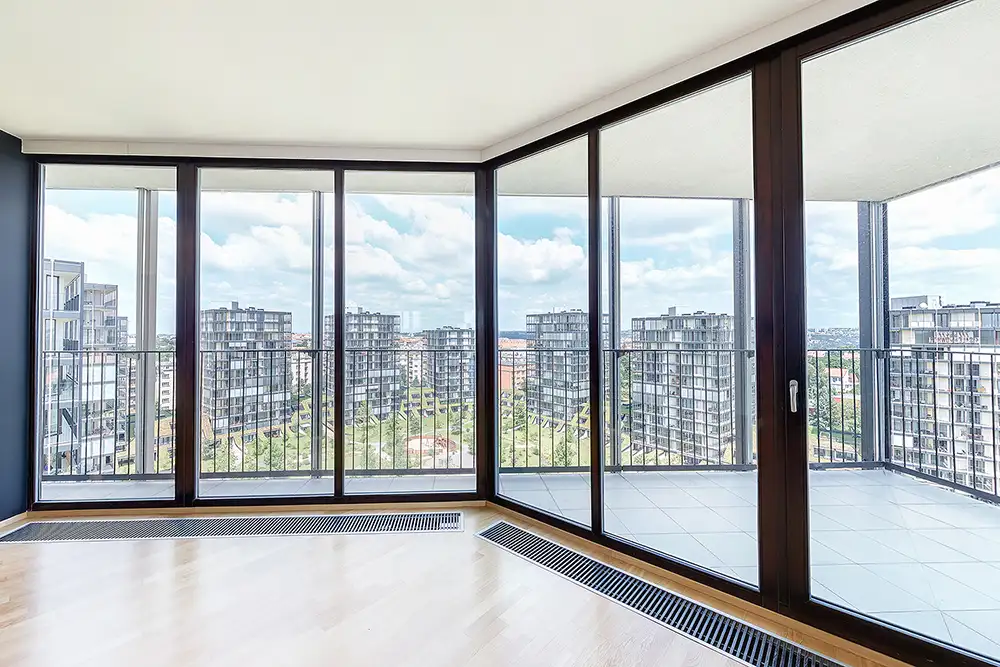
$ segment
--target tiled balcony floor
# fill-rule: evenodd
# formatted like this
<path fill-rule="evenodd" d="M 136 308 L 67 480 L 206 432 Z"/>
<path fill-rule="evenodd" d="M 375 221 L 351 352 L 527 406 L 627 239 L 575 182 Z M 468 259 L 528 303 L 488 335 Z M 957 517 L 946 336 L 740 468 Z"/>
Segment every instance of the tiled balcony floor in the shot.
<path fill-rule="evenodd" d="M 1000 507 L 916 478 L 887 471 L 841 469 L 810 472 L 812 586 L 813 596 L 1000 659 Z M 744 581 L 757 584 L 757 484 L 755 472 L 683 472 L 612 473 L 605 477 L 605 530 L 616 535 Z M 519 475 L 501 475 L 500 486 L 502 495 L 589 525 L 590 483 L 588 475 Z"/>
<path fill-rule="evenodd" d="M 816 597 L 1000 659 L 1000 507 L 909 476 L 881 470 L 840 470 L 810 471 L 812 587 Z M 605 477 L 606 530 L 616 535 L 744 581 L 757 584 L 757 478 L 754 472 L 678 472 L 611 473 Z M 589 523 L 590 476 L 572 473 L 540 474 L 501 474 L 500 491 L 504 496 L 583 523 Z M 166 498 L 173 495 L 172 481 L 145 482 L 45 482 L 41 493 L 44 500 L 143 498 Z M 215 497 L 331 494 L 333 479 L 283 478 L 242 480 L 204 479 L 199 493 Z M 475 477 L 471 475 L 414 475 L 406 477 L 347 477 L 347 493 L 417 492 L 475 489 Z"/>

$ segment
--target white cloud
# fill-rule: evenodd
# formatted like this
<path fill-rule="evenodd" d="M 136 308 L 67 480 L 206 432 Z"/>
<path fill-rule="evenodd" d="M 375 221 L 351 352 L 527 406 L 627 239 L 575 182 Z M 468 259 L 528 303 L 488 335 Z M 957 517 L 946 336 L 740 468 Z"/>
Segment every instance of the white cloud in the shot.
<path fill-rule="evenodd" d="M 475 223 L 471 198 L 374 195 L 348 199 L 346 228 L 348 301 L 371 309 L 401 313 L 412 327 L 474 323 Z M 202 307 L 217 307 L 238 299 L 242 304 L 291 311 L 296 331 L 308 328 L 311 294 L 311 195 L 205 193 L 202 202 Z M 621 238 L 625 255 L 621 265 L 623 319 L 662 312 L 672 306 L 732 313 L 732 204 L 724 200 L 680 200 L 622 199 Z M 951 302 L 999 298 L 995 270 L 1000 258 L 1000 173 L 999 169 L 890 202 L 890 290 L 893 295 L 939 293 Z M 502 197 L 498 203 L 502 231 L 497 236 L 500 328 L 524 328 L 524 313 L 567 308 L 587 308 L 586 200 L 578 197 Z M 857 325 L 857 204 L 809 202 L 806 209 L 809 326 Z M 64 206 L 46 206 L 45 257 L 85 261 L 88 281 L 119 284 L 122 313 L 135 320 L 136 221 L 132 215 L 73 215 Z M 158 315 L 162 330 L 173 324 L 175 222 L 169 215 L 160 219 L 160 257 Z M 324 239 L 326 261 L 332 260 L 332 238 Z M 327 263 L 323 284 L 332 286 L 332 269 Z M 328 310 L 333 300 L 328 292 L 323 300 Z M 379 207 L 363 205 L 374 198 Z"/>
<path fill-rule="evenodd" d="M 84 217 L 72 214 L 57 206 L 49 204 L 44 208 L 44 231 L 43 252 L 44 258 L 84 262 L 85 282 L 118 285 L 118 314 L 128 318 L 130 331 L 135 334 L 137 309 L 136 302 L 138 251 L 137 242 L 138 226 L 135 216 L 97 214 Z M 172 218 L 161 216 L 158 221 L 157 332 L 170 332 L 174 330 L 175 312 L 176 268 L 176 223 Z"/>
<path fill-rule="evenodd" d="M 304 235 L 289 226 L 276 227 L 252 226 L 246 232 L 229 234 L 220 244 L 204 231 L 201 235 L 201 259 L 203 271 L 216 269 L 237 272 L 256 272 L 274 270 L 310 271 L 312 262 L 311 240 L 308 234 Z"/>
<path fill-rule="evenodd" d="M 923 245 L 939 240 L 973 234 L 997 228 L 1000 224 L 1000 169 L 993 169 L 976 174 L 892 201 L 888 206 L 889 231 L 891 242 L 898 246 Z"/>
<path fill-rule="evenodd" d="M 588 201 L 586 197 L 546 196 L 524 196 L 500 195 L 497 199 L 497 215 L 499 219 L 512 218 L 522 216 L 537 216 L 574 218 L 586 221 L 588 214 Z"/>

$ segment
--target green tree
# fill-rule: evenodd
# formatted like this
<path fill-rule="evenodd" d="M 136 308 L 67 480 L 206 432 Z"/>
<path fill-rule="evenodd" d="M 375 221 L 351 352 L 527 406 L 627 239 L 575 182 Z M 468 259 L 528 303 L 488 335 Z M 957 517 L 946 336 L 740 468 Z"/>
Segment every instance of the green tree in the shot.
<path fill-rule="evenodd" d="M 394 411 L 382 422 L 384 439 L 382 448 L 389 447 L 393 468 L 405 467 L 407 455 L 405 444 L 407 436 L 407 424 L 400 411 Z"/>
<path fill-rule="evenodd" d="M 570 423 L 566 423 L 554 448 L 552 465 L 556 467 L 568 467 L 578 465 L 577 448 L 578 443 L 577 438 L 578 430 Z"/>
<path fill-rule="evenodd" d="M 860 441 L 861 432 L 859 402 L 856 398 L 856 384 L 860 375 L 860 361 L 857 353 L 849 352 L 831 351 L 810 357 L 807 364 L 807 381 L 806 394 L 808 405 L 808 420 L 812 443 L 812 457 L 827 461 L 834 455 L 823 453 L 827 450 L 840 451 L 847 461 L 857 456 L 857 445 Z M 831 372 L 834 368 L 840 373 L 838 383 L 832 379 Z M 844 387 L 838 392 L 837 386 Z M 853 383 L 847 381 L 853 379 Z"/>

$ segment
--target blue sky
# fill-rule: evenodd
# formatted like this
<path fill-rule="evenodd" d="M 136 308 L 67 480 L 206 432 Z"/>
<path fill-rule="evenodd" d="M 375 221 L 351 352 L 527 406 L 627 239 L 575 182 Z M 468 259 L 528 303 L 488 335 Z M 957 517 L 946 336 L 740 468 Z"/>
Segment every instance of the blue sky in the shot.
<path fill-rule="evenodd" d="M 472 197 L 411 195 L 348 195 L 347 200 L 347 301 L 350 306 L 401 314 L 404 330 L 474 325 L 474 213 Z M 309 194 L 239 193 L 210 192 L 202 197 L 201 307 L 227 306 L 234 299 L 244 305 L 293 312 L 293 330 L 304 331 L 310 326 L 311 202 Z M 621 201 L 621 289 L 624 326 L 633 317 L 661 314 L 674 305 L 681 311 L 733 312 L 732 205 L 728 200 L 630 199 Z M 941 294 L 950 303 L 981 299 L 1000 301 L 1000 287 L 995 267 L 1000 266 L 1000 170 L 990 170 L 890 202 L 890 295 Z M 498 306 L 500 329 L 523 329 L 525 313 L 587 307 L 586 201 L 578 197 L 502 197 L 498 203 Z M 45 257 L 86 261 L 87 281 L 119 284 L 121 312 L 135 321 L 136 195 L 132 192 L 48 191 L 46 197 Z M 809 202 L 806 208 L 809 327 L 858 326 L 856 203 Z M 161 194 L 157 331 L 173 331 L 175 214 L 174 193 Z M 325 225 L 324 312 L 332 310 L 332 200 Z"/>

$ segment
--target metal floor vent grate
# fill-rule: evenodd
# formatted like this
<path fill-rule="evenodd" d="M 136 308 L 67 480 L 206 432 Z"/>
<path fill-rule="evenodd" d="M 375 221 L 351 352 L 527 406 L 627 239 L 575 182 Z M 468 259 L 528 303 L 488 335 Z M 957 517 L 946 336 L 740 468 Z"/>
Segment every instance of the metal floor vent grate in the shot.
<path fill-rule="evenodd" d="M 838 663 L 709 608 L 501 520 L 478 535 L 507 550 L 559 574 L 656 621 L 755 667 L 840 667 Z"/>
<path fill-rule="evenodd" d="M 421 513 L 354 514 L 281 516 L 181 518 L 59 521 L 32 522 L 0 537 L 0 542 L 16 543 L 31 542 L 163 539 L 180 538 L 251 536 L 278 536 L 375 533 L 460 531 L 464 528 L 462 512 L 425 512 Z"/>

